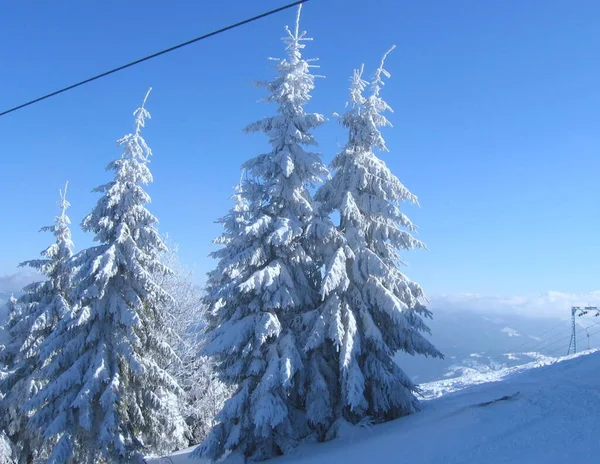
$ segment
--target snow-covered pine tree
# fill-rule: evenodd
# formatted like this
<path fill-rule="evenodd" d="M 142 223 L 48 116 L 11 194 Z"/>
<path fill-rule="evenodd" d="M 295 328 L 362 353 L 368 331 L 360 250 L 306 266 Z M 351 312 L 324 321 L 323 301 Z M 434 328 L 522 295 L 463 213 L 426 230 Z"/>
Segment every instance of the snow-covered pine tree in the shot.
<path fill-rule="evenodd" d="M 0 364 L 4 370 L 8 370 L 15 365 L 17 356 L 24 341 L 23 336 L 17 332 L 16 326 L 23 318 L 23 309 L 18 303 L 18 299 L 11 295 L 5 305 L 7 316 L 2 326 L 6 339 L 3 345 L 0 345 Z M 5 394 L 6 385 L 0 382 L 0 394 Z M 6 378 L 6 376 L 1 376 L 0 381 Z"/>
<path fill-rule="evenodd" d="M 8 375 L 9 370 L 14 367 L 16 356 L 22 343 L 21 337 L 17 338 L 14 328 L 21 319 L 21 307 L 17 304 L 17 300 L 12 294 L 5 304 L 6 318 L 1 328 L 3 332 L 7 334 L 13 331 L 12 339 L 3 340 L 3 344 L 0 344 L 0 451 L 0 457 L 4 458 L 8 463 L 12 464 L 16 458 L 14 451 L 15 445 L 6 435 L 5 431 L 14 418 L 8 410 L 7 405 L 3 400 L 8 392 L 7 386 L 4 382 Z"/>
<path fill-rule="evenodd" d="M 45 280 L 27 285 L 24 289 L 24 294 L 16 301 L 13 297 L 9 302 L 9 319 L 7 324 L 8 342 L 6 346 L 0 353 L 0 359 L 7 367 L 7 375 L 0 383 L 0 390 L 5 396 L 0 403 L 0 423 L 10 440 L 16 445 L 19 463 L 29 463 L 34 458 L 39 457 L 43 449 L 41 436 L 35 428 L 27 427 L 28 415 L 22 408 L 44 384 L 39 374 L 45 359 L 39 356 L 39 348 L 50 335 L 60 320 L 69 310 L 68 294 L 70 290 L 71 276 L 70 260 L 72 256 L 73 245 L 69 226 L 70 221 L 66 213 L 69 204 L 66 198 L 67 184 L 65 190 L 60 192 L 60 214 L 56 217 L 53 225 L 40 229 L 54 234 L 55 242 L 41 253 L 42 258 L 21 263 L 21 266 L 29 266 L 44 276 Z"/>
<path fill-rule="evenodd" d="M 317 300 L 318 269 L 307 251 L 311 246 L 308 232 L 314 221 L 314 209 L 308 188 L 329 175 L 318 154 L 306 151 L 305 146 L 316 145 L 311 131 L 325 121 L 323 115 L 306 113 L 304 107 L 309 100 L 315 77 L 310 72 L 310 63 L 300 55 L 307 37 L 299 29 L 300 7 L 294 31 L 287 30 L 286 44 L 287 58 L 279 61 L 277 78 L 263 85 L 270 92 L 267 101 L 278 105 L 277 115 L 266 118 L 248 126 L 247 132 L 264 132 L 270 139 L 271 151 L 250 160 L 243 166 L 247 174 L 238 191 L 236 206 L 222 221 L 225 231 L 222 240 L 216 240 L 224 246 L 212 255 L 218 260 L 217 268 L 209 274 L 206 301 L 210 315 L 207 354 L 216 357 L 222 378 L 230 385 L 237 385 L 235 393 L 225 404 L 210 435 L 194 452 L 194 456 L 217 460 L 229 451 L 242 453 L 256 460 L 266 459 L 286 452 L 306 433 L 306 423 L 301 411 L 303 376 L 301 328 L 295 326 L 306 311 L 312 309 Z"/>
<path fill-rule="evenodd" d="M 164 370 L 175 355 L 167 340 L 164 315 L 158 309 L 169 296 L 151 277 L 157 272 L 170 272 L 157 258 L 165 247 L 155 226 L 157 219 L 145 208 L 151 199 L 143 187 L 153 180 L 148 164 L 151 151 L 141 135 L 141 131 L 150 115 L 144 107 L 148 93 L 141 107 L 134 112 L 134 133 L 126 135 L 119 142 L 124 148 L 122 156 L 108 165 L 107 169 L 115 173 L 112 181 L 94 190 L 103 194 L 92 211 L 82 222 L 83 231 L 93 232 L 98 245 L 85 250 L 74 257 L 75 281 L 72 296 L 73 307 L 40 349 L 42 357 L 48 360 L 42 371 L 46 385 L 28 404 L 34 414 L 29 422 L 43 430 L 47 439 L 56 440 L 48 464 L 72 463 L 89 464 L 101 462 L 120 463 L 143 462 L 142 452 L 162 454 L 184 444 L 185 425 L 178 411 L 177 395 L 181 392 L 176 380 Z"/>
<path fill-rule="evenodd" d="M 443 356 L 422 334 L 430 332 L 422 319 L 432 315 L 422 302 L 425 298 L 422 288 L 401 272 L 400 250 L 425 247 L 410 234 L 416 228 L 400 209 L 401 202 L 416 203 L 417 199 L 375 154 L 374 150 L 388 151 L 379 127 L 391 125 L 383 113 L 392 109 L 379 97 L 384 77 L 390 76 L 383 66 L 390 49 L 384 56 L 371 84 L 362 79 L 362 69 L 355 72 L 351 83 L 349 109 L 340 119 L 349 132 L 349 141 L 332 163 L 334 176 L 320 188 L 315 197 L 322 207 L 323 214 L 340 213 L 339 236 L 325 229 L 331 239 L 326 258 L 326 269 L 322 286 L 323 303 L 314 322 L 307 346 L 311 359 L 321 351 L 326 359 L 333 350 L 339 363 L 337 394 L 329 392 L 340 407 L 333 407 L 336 418 L 356 423 L 364 419 L 383 421 L 414 412 L 418 407 L 415 385 L 395 363 L 393 357 L 397 351 L 436 357 Z M 307 410 L 318 409 L 323 399 L 316 397 L 307 402 Z M 362 96 L 368 86 L 370 96 Z"/>

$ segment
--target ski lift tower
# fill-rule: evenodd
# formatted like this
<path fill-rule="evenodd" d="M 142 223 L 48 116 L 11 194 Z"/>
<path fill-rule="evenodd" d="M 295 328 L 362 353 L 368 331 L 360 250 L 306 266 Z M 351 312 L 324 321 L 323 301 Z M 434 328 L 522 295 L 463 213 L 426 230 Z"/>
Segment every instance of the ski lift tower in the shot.
<path fill-rule="evenodd" d="M 571 310 L 572 314 L 572 332 L 569 347 L 567 354 L 568 356 L 571 352 L 571 347 L 573 347 L 573 353 L 577 353 L 576 327 L 576 316 L 580 317 L 589 313 L 595 311 L 594 317 L 600 316 L 600 307 L 591 306 L 583 307 L 578 307 L 574 306 Z"/>

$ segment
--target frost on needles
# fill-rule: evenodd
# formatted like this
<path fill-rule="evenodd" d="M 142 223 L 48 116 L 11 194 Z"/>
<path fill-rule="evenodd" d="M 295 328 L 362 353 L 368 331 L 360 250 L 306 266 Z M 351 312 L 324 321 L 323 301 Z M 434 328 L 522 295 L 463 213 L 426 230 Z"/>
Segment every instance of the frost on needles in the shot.
<path fill-rule="evenodd" d="M 430 332 L 422 319 L 432 315 L 422 303 L 424 296 L 423 290 L 400 270 L 400 251 L 425 247 L 410 234 L 416 228 L 400 209 L 402 201 L 416 203 L 417 199 L 375 154 L 375 150 L 388 151 L 379 128 L 391 125 L 383 113 L 392 110 L 380 96 L 384 77 L 390 76 L 383 66 L 387 52 L 371 83 L 362 79 L 362 69 L 355 72 L 351 81 L 349 109 L 339 120 L 349 133 L 347 145 L 334 159 L 332 166 L 335 172 L 331 180 L 321 187 L 314 198 L 320 203 L 322 214 L 339 213 L 340 221 L 337 233 L 328 232 L 329 239 L 324 240 L 325 271 L 321 291 L 324 301 L 315 315 L 311 333 L 306 347 L 312 362 L 323 363 L 336 352 L 338 386 L 332 393 L 325 377 L 321 382 L 321 390 L 329 393 L 338 409 L 335 415 L 353 423 L 369 418 L 376 421 L 388 420 L 414 412 L 417 408 L 416 386 L 392 359 L 397 351 L 436 357 L 443 355 L 421 334 Z M 323 406 L 325 394 L 309 396 L 306 407 L 314 422 L 324 421 L 324 417 L 331 409 Z"/>
<path fill-rule="evenodd" d="M 27 285 L 24 289 L 24 294 L 18 299 L 11 297 L 8 304 L 9 318 L 5 326 L 8 336 L 8 343 L 0 352 L 0 361 L 7 367 L 7 376 L 0 381 L 0 394 L 5 396 L 0 403 L 0 429 L 4 429 L 9 439 L 14 443 L 19 463 L 27 463 L 34 459 L 43 457 L 43 442 L 40 435 L 36 429 L 27 425 L 27 416 L 23 411 L 24 405 L 45 385 L 41 371 L 45 357 L 39 355 L 40 349 L 61 319 L 69 310 L 69 293 L 71 282 L 71 270 L 69 261 L 72 256 L 73 245 L 69 226 L 70 221 L 66 213 L 69 203 L 66 199 L 67 185 L 64 190 L 60 192 L 60 213 L 55 219 L 54 224 L 40 229 L 54 235 L 56 241 L 41 253 L 41 258 L 24 262 L 19 266 L 28 266 L 39 272 L 46 280 Z"/>
<path fill-rule="evenodd" d="M 277 114 L 254 123 L 246 129 L 250 132 L 262 132 L 269 137 L 271 151 L 253 158 L 244 164 L 245 176 L 236 193 L 236 205 L 222 221 L 225 233 L 217 242 L 224 246 L 213 255 L 218 261 L 216 269 L 209 274 L 206 300 L 210 316 L 207 352 L 218 360 L 222 377 L 230 384 L 238 385 L 233 395 L 226 403 L 211 434 L 193 453 L 197 457 L 217 460 L 229 451 L 239 452 L 258 460 L 270 458 L 287 451 L 306 435 L 302 402 L 305 370 L 303 364 L 303 314 L 314 307 L 318 300 L 318 270 L 310 255 L 309 230 L 315 221 L 315 212 L 308 188 L 328 175 L 319 155 L 304 148 L 316 144 L 311 131 L 325 121 L 323 115 L 306 113 L 304 107 L 309 100 L 315 77 L 310 72 L 310 63 L 300 55 L 307 37 L 299 31 L 299 9 L 295 29 L 288 30 L 285 39 L 287 57 L 278 62 L 278 75 L 273 81 L 260 84 L 268 90 L 267 101 L 277 105 Z"/>
<path fill-rule="evenodd" d="M 178 382 L 184 393 L 179 399 L 181 413 L 189 429 L 188 439 L 190 446 L 199 444 L 208 434 L 216 422 L 216 416 L 223 406 L 224 401 L 230 396 L 230 391 L 217 377 L 212 360 L 199 355 L 204 344 L 205 307 L 202 302 L 204 292 L 194 281 L 192 272 L 186 268 L 180 260 L 177 245 L 165 236 L 168 251 L 161 253 L 161 261 L 171 269 L 171 273 L 158 272 L 153 275 L 156 282 L 171 295 L 172 299 L 168 300 L 161 309 L 169 319 L 168 323 L 171 346 L 180 359 L 168 365 L 167 370 Z"/>
<path fill-rule="evenodd" d="M 142 462 L 142 453 L 158 453 L 171 450 L 184 444 L 185 425 L 177 409 L 177 397 L 181 391 L 176 381 L 165 369 L 176 357 L 167 340 L 165 317 L 158 309 L 169 296 L 152 278 L 158 272 L 170 272 L 158 259 L 165 247 L 156 228 L 157 219 L 145 208 L 151 199 L 142 187 L 153 180 L 148 165 L 151 151 L 141 135 L 141 131 L 150 115 L 143 105 L 135 113 L 134 133 L 126 135 L 119 142 L 124 148 L 122 156 L 108 165 L 107 170 L 114 172 L 114 180 L 95 189 L 102 194 L 95 207 L 82 223 L 84 231 L 93 232 L 98 245 L 85 250 L 74 257 L 72 263 L 75 270 L 73 289 L 71 293 L 72 307 L 39 349 L 42 357 L 47 360 L 41 372 L 44 386 L 27 405 L 33 414 L 30 423 L 43 430 L 45 439 L 53 446 L 48 464 L 72 463 L 90 464 L 100 462 Z"/>

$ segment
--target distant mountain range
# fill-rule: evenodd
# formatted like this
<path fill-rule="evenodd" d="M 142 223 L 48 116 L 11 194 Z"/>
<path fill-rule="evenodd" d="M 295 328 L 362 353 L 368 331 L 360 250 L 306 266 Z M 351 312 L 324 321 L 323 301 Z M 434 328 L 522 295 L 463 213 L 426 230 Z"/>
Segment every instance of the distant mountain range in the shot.
<path fill-rule="evenodd" d="M 433 320 L 426 321 L 432 332 L 430 339 L 445 356 L 443 360 L 407 355 L 399 352 L 395 360 L 416 383 L 422 383 L 468 375 L 484 374 L 538 360 L 548 356 L 562 356 L 567 353 L 571 332 L 571 321 L 552 318 L 531 317 L 507 312 L 492 312 L 452 309 L 446 311 L 439 309 L 435 311 Z M 579 351 L 600 346 L 600 318 L 586 317 L 578 319 L 578 347 Z M 6 315 L 5 304 L 11 294 L 7 292 L 0 290 L 0 325 L 4 322 Z M 0 329 L 0 344 L 5 337 Z"/>
<path fill-rule="evenodd" d="M 567 354 L 571 332 L 571 322 L 567 320 L 536 318 L 517 314 L 501 313 L 487 314 L 483 311 L 463 311 L 454 309 L 449 311 L 437 310 L 434 315 L 434 319 L 426 321 L 432 332 L 431 341 L 445 356 L 444 360 L 407 355 L 403 353 L 397 355 L 396 360 L 403 370 L 417 383 L 422 383 L 474 374 L 485 373 L 519 365 L 541 359 L 547 356 L 563 356 Z M 577 333 L 579 351 L 600 346 L 600 322 L 597 317 L 578 318 Z"/>

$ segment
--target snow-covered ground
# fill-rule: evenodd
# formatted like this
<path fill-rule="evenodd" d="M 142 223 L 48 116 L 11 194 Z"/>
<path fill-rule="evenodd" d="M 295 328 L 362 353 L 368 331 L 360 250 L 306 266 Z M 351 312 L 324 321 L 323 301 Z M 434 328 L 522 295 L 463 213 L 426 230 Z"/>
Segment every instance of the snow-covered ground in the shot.
<path fill-rule="evenodd" d="M 388 463 L 403 462 L 414 464 L 532 464 L 595 463 L 600 461 L 600 440 L 598 418 L 600 407 L 600 352 L 594 350 L 562 358 L 546 358 L 520 366 L 492 372 L 433 382 L 421 386 L 426 399 L 421 412 L 395 421 L 367 428 L 354 427 L 345 431 L 343 438 L 328 443 L 304 445 L 293 454 L 270 461 L 276 464 Z M 149 460 L 154 464 L 180 464 L 194 462 L 188 459 L 191 449 L 160 460 Z M 227 464 L 238 463 L 233 459 L 228 459 Z"/>

